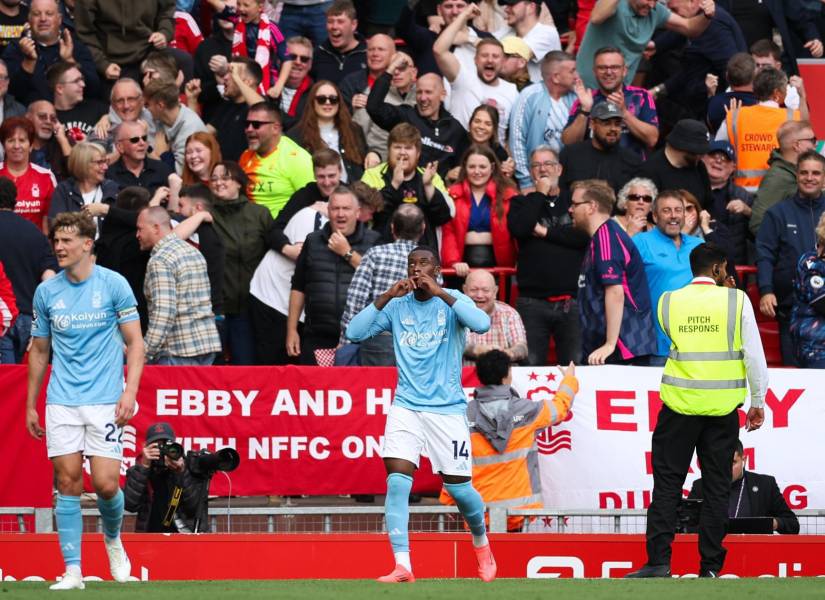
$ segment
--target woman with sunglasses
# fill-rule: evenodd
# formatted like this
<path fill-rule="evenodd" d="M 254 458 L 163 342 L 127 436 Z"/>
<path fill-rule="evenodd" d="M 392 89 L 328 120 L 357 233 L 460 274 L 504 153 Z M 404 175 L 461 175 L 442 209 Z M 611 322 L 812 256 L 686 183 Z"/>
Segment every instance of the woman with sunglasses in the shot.
<path fill-rule="evenodd" d="M 483 145 L 472 145 L 462 157 L 459 181 L 448 190 L 455 203 L 455 217 L 442 227 L 442 265 L 447 268 L 453 267 L 460 278 L 469 275 L 470 268 L 511 267 L 515 264 L 515 244 L 510 235 L 507 225 L 507 216 L 511 198 L 518 193 L 513 182 L 502 175 L 498 159 L 490 147 Z"/>
<path fill-rule="evenodd" d="M 515 163 L 504 146 L 499 142 L 498 135 L 499 113 L 495 108 L 489 105 L 484 104 L 476 107 L 471 115 L 467 133 L 469 144 L 474 144 L 487 146 L 492 150 L 499 161 L 502 175 L 511 179 L 515 171 Z M 461 169 L 461 164 L 448 171 L 446 177 L 449 182 L 457 182 Z"/>
<path fill-rule="evenodd" d="M 213 216 L 213 225 L 223 242 L 225 251 L 225 263 L 223 287 L 225 323 L 220 327 L 223 349 L 229 351 L 231 365 L 255 365 L 255 343 L 249 313 L 249 293 L 252 276 L 269 247 L 266 241 L 266 235 L 274 222 L 269 210 L 262 205 L 251 202 L 244 193 L 248 182 L 247 176 L 237 163 L 232 161 L 222 161 L 215 164 L 210 177 L 210 188 L 215 197 Z"/>
<path fill-rule="evenodd" d="M 214 135 L 207 132 L 199 131 L 190 135 L 186 142 L 184 154 L 184 165 L 181 177 L 183 185 L 190 185 L 196 183 L 202 183 L 209 186 L 210 176 L 215 165 L 222 160 L 219 143 Z"/>
<path fill-rule="evenodd" d="M 616 206 L 617 213 L 613 218 L 631 238 L 638 233 L 650 230 L 653 226 L 650 220 L 652 204 L 658 193 L 655 183 L 649 179 L 638 177 L 630 180 L 619 190 Z"/>
<path fill-rule="evenodd" d="M 361 127 L 353 121 L 349 110 L 343 102 L 338 86 L 328 81 L 322 80 L 313 85 L 308 94 L 307 107 L 297 124 L 287 132 L 287 136 L 303 147 L 311 154 L 323 148 L 329 148 L 338 152 L 342 158 L 342 184 L 359 180 L 364 171 L 364 161 L 366 153 L 366 141 Z"/>
<path fill-rule="evenodd" d="M 108 163 L 105 148 L 97 143 L 85 142 L 79 142 L 72 149 L 68 159 L 68 170 L 71 176 L 59 184 L 53 195 L 49 213 L 50 220 L 62 212 L 76 212 L 82 210 L 84 206 L 92 204 L 112 204 L 115 200 L 120 186 L 115 182 L 106 178 Z"/>

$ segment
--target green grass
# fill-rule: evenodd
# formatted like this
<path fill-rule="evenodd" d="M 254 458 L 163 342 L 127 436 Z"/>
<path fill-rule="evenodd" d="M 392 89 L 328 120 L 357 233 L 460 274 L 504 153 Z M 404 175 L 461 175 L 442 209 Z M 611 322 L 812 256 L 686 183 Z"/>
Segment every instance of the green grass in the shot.
<path fill-rule="evenodd" d="M 420 580 L 414 584 L 388 585 L 362 580 L 231 581 L 149 582 L 122 584 L 110 582 L 88 582 L 85 591 L 76 591 L 69 596 L 86 599 L 128 599 L 221 600 L 286 599 L 307 600 L 325 599 L 334 600 L 367 600 L 372 598 L 401 599 L 408 598 L 442 600 L 449 598 L 540 600 L 611 600 L 618 598 L 637 600 L 674 600 L 751 599 L 755 600 L 825 598 L 825 580 L 813 578 L 799 579 L 765 579 L 715 580 L 552 580 L 502 579 L 487 585 L 477 580 Z M 1 582 L 0 599 L 53 597 L 48 590 L 48 582 Z"/>

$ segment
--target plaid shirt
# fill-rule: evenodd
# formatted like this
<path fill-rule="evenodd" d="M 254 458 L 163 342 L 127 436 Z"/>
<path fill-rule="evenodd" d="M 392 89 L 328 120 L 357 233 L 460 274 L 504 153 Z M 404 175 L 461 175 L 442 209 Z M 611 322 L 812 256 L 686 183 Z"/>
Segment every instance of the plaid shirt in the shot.
<path fill-rule="evenodd" d="M 396 282 L 408 276 L 408 255 L 418 245 L 415 241 L 399 239 L 394 242 L 372 247 L 364 255 L 353 277 L 348 290 L 347 305 L 341 320 L 341 343 L 348 343 L 343 334 L 351 319 L 378 296 L 389 289 Z"/>
<path fill-rule="evenodd" d="M 159 241 L 153 248 L 147 267 L 144 290 L 148 306 L 149 324 L 145 339 L 146 357 L 154 360 L 160 352 L 165 352 L 172 356 L 191 357 L 221 351 L 221 345 L 211 306 L 210 287 L 205 260 L 200 252 L 171 232 Z"/>
<path fill-rule="evenodd" d="M 519 344 L 527 345 L 526 332 L 521 318 L 517 311 L 506 303 L 496 301 L 494 310 L 491 316 L 491 327 L 485 334 L 478 334 L 471 331 L 467 331 L 465 348 L 477 345 L 494 346 L 503 350 L 511 348 Z M 465 358 L 463 362 L 463 366 L 472 366 L 476 363 Z"/>

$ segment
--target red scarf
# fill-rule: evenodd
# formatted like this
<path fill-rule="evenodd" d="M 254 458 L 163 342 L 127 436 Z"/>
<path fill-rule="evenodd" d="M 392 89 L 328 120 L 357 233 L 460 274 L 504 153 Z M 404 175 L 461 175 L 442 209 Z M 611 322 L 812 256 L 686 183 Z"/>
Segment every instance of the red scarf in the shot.
<path fill-rule="evenodd" d="M 312 81 L 307 75 L 301 82 L 292 98 L 287 114 L 292 117 L 296 115 L 301 96 L 311 87 Z"/>
<path fill-rule="evenodd" d="M 271 78 L 272 73 L 271 58 L 271 50 L 276 47 L 277 42 L 274 38 L 270 20 L 266 13 L 261 13 L 259 17 L 257 42 L 254 59 L 262 68 L 263 76 L 259 90 L 265 93 L 274 82 Z M 246 23 L 238 19 L 235 25 L 232 43 L 232 55 L 248 57 L 246 42 Z"/>

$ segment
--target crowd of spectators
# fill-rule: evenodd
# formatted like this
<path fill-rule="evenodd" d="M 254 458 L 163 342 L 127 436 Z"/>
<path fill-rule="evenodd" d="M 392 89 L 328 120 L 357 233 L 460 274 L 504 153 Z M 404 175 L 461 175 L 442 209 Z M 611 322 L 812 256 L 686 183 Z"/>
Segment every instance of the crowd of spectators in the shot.
<path fill-rule="evenodd" d="M 761 319 L 778 322 L 782 360 L 787 365 L 822 366 L 824 353 L 825 168 L 797 60 L 823 57 L 824 4 L 805 0 L 409 0 L 159 0 L 132 6 L 105 0 L 1 0 L 0 10 L 0 363 L 21 362 L 29 338 L 34 288 L 58 269 L 47 238 L 58 213 L 81 211 L 95 219 L 97 264 L 123 273 L 137 297 L 149 361 L 164 364 L 394 364 L 391 339 L 349 347 L 341 331 L 358 311 L 406 272 L 405 254 L 418 243 L 438 250 L 449 286 L 462 288 L 492 319 L 491 332 L 467 338 L 466 365 L 492 349 L 500 349 L 515 363 L 544 364 L 552 343 L 559 362 L 660 365 L 668 354 L 669 339 L 653 326 L 658 297 L 690 281 L 689 250 L 707 239 L 723 246 L 732 266 L 755 265 Z M 516 268 L 506 291 L 513 306 L 497 301 L 498 283 L 490 269 Z"/>

